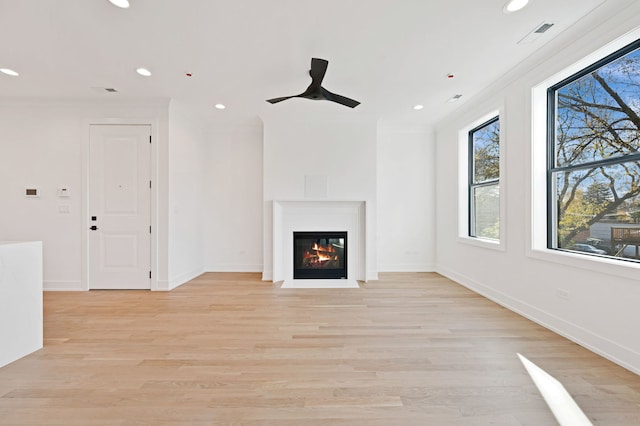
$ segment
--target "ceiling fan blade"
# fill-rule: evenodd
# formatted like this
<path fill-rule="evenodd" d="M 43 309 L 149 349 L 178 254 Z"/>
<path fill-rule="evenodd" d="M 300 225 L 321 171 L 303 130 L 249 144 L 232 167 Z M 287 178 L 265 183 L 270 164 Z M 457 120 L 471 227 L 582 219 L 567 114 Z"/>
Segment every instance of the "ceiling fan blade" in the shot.
<path fill-rule="evenodd" d="M 273 104 L 296 97 L 309 99 L 312 100 L 325 100 L 332 101 L 351 108 L 354 108 L 360 104 L 358 101 L 330 92 L 322 87 L 321 85 L 328 67 L 328 61 L 320 58 L 312 58 L 311 63 L 311 68 L 309 72 L 312 79 L 311 83 L 304 92 L 298 95 L 289 96 L 271 99 L 266 101 Z"/>
<path fill-rule="evenodd" d="M 287 97 L 282 97 L 265 100 L 268 102 L 272 104 L 273 104 L 292 98 L 297 96 L 285 96 Z"/>
<path fill-rule="evenodd" d="M 320 87 L 326 72 L 328 65 L 328 61 L 323 59 L 316 58 L 312 58 L 311 63 L 311 68 L 309 72 L 312 79 L 312 84 L 308 87 L 307 91 L 314 91 Z"/>
<path fill-rule="evenodd" d="M 322 89 L 322 93 L 327 100 L 332 101 L 351 108 L 354 108 L 360 104 L 360 102 L 346 97 L 341 95 L 335 94 L 323 88 Z"/>

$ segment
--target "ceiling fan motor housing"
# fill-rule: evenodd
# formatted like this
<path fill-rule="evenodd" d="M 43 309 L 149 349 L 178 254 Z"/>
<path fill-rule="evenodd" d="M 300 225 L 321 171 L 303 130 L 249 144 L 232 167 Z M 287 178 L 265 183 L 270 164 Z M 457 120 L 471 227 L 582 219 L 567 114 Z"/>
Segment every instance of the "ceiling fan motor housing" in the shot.
<path fill-rule="evenodd" d="M 312 58 L 311 63 L 311 68 L 309 72 L 312 79 L 311 83 L 302 94 L 276 98 L 267 100 L 268 103 L 274 104 L 292 98 L 303 98 L 313 100 L 323 100 L 330 101 L 352 108 L 354 108 L 360 104 L 358 101 L 336 94 L 330 92 L 321 86 L 328 65 L 328 61 L 320 58 Z"/>

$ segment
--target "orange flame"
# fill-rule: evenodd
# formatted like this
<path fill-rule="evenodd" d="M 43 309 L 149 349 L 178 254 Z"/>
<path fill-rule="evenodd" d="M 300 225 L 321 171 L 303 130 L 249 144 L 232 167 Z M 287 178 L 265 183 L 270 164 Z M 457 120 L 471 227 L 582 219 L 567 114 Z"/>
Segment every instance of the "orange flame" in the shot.
<path fill-rule="evenodd" d="M 338 261 L 338 255 L 334 256 L 333 253 L 336 253 L 335 248 L 331 245 L 324 246 L 320 245 L 315 242 L 309 251 L 304 253 L 304 259 L 312 259 L 316 262 L 323 262 L 331 260 Z"/>

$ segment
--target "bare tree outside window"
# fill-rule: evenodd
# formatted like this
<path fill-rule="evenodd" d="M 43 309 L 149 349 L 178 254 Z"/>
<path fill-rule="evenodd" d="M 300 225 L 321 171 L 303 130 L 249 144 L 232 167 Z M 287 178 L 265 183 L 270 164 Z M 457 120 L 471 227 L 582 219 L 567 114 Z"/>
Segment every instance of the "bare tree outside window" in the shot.
<path fill-rule="evenodd" d="M 469 132 L 469 162 L 470 166 L 469 175 L 469 236 L 495 240 L 499 240 L 500 234 L 500 193 L 499 188 L 500 166 L 500 127 L 499 118 L 496 117 L 477 127 Z"/>
<path fill-rule="evenodd" d="M 640 245 L 640 111 L 640 40 L 549 89 L 550 111 L 553 133 L 549 151 L 551 155 L 549 179 L 551 218 L 550 247 L 618 257 L 637 258 Z"/>

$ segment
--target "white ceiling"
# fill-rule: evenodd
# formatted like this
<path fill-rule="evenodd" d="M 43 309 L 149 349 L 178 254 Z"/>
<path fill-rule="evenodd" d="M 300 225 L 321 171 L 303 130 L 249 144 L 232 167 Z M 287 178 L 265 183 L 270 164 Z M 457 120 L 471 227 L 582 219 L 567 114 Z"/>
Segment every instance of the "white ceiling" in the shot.
<path fill-rule="evenodd" d="M 105 0 L 0 0 L 0 66 L 19 71 L 20 77 L 0 76 L 0 97 L 68 98 L 73 99 L 123 99 L 174 98 L 205 108 L 209 117 L 233 121 L 249 119 L 276 109 L 321 114 L 327 112 L 427 123 L 444 116 L 606 0 L 534 0 L 522 11 L 507 15 L 502 10 L 506 0 L 261 0 L 132 0 L 130 9 L 118 9 Z M 326 58 L 330 63 L 322 86 L 329 90 L 363 102 L 355 110 L 333 103 L 294 99 L 271 106 L 264 99 L 301 93 L 311 83 L 308 73 L 311 57 Z M 555 24 L 542 38 L 531 44 L 516 43 L 544 20 Z M 136 67 L 147 67 L 154 74 L 147 78 L 135 74 Z M 118 94 L 100 93 L 95 87 L 117 88 Z M 464 94 L 457 104 L 446 101 L 455 94 Z M 222 102 L 228 109 L 219 112 L 212 106 Z M 420 112 L 412 109 L 417 103 L 426 106 Z M 447 79 L 447 73 L 455 73 L 455 79 Z"/>

